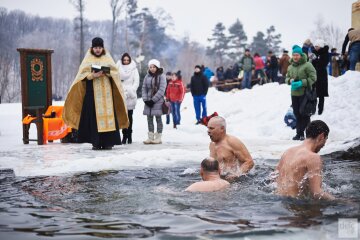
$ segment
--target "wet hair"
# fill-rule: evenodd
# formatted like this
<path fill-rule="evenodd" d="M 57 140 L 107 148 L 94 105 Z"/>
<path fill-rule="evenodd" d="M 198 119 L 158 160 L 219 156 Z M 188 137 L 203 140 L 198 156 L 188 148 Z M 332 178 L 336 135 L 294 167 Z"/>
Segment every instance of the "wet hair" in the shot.
<path fill-rule="evenodd" d="M 127 57 L 129 58 L 129 64 L 130 64 L 132 60 L 129 54 L 128 53 L 124 53 L 121 58 L 121 61 L 123 65 L 124 63 L 124 58 Z"/>
<path fill-rule="evenodd" d="M 209 172 L 217 172 L 219 169 L 219 164 L 217 160 L 210 158 L 206 158 L 201 162 L 201 166 L 204 171 Z"/>
<path fill-rule="evenodd" d="M 329 128 L 326 123 L 320 120 L 315 120 L 311 122 L 310 122 L 307 127 L 306 130 L 306 138 L 309 138 L 314 139 L 321 134 L 324 133 L 325 137 L 327 137 L 329 133 Z"/>

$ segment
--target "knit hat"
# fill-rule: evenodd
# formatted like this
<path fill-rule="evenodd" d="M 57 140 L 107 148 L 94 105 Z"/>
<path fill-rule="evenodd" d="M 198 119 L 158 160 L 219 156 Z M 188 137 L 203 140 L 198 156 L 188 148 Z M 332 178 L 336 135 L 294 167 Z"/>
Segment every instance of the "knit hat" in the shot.
<path fill-rule="evenodd" d="M 196 65 L 195 68 L 197 68 L 201 70 L 203 68 L 199 65 Z"/>
<path fill-rule="evenodd" d="M 96 37 L 92 39 L 92 48 L 96 47 L 100 47 L 104 48 L 104 43 L 103 39 L 99 37 Z"/>
<path fill-rule="evenodd" d="M 317 39 L 314 43 L 315 48 L 317 46 L 321 48 L 323 48 L 325 45 L 324 40 L 320 39 Z"/>
<path fill-rule="evenodd" d="M 160 62 L 156 59 L 151 59 L 148 63 L 148 67 L 150 67 L 150 65 L 154 65 L 158 68 L 160 68 Z"/>
<path fill-rule="evenodd" d="M 292 52 L 293 54 L 297 53 L 298 54 L 302 54 L 303 52 L 301 47 L 297 45 L 294 45 L 292 48 Z"/>

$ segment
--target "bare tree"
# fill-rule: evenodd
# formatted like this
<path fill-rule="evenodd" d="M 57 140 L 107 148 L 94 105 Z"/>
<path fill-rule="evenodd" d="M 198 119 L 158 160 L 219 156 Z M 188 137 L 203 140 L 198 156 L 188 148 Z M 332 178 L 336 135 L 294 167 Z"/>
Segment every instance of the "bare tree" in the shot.
<path fill-rule="evenodd" d="M 85 25 L 84 13 L 85 9 L 85 0 L 70 0 L 78 12 L 79 15 L 75 19 L 76 22 L 78 22 L 78 24 L 76 24 L 76 29 L 79 29 L 79 36 L 80 34 L 79 44 L 80 50 L 79 54 L 79 58 L 80 64 L 85 54 L 84 49 L 85 45 L 84 41 L 85 41 L 84 31 Z"/>
<path fill-rule="evenodd" d="M 322 39 L 324 40 L 326 44 L 328 44 L 330 48 L 336 48 L 341 49 L 342 43 L 345 35 L 343 31 L 337 26 L 336 27 L 333 23 L 327 24 L 325 23 L 323 18 L 320 14 L 315 21 L 314 23 L 315 25 L 315 29 L 311 32 L 310 37 L 313 42 L 316 39 Z"/>
<path fill-rule="evenodd" d="M 8 99 L 5 100 L 5 94 L 8 89 L 9 84 L 10 80 L 10 74 L 12 62 L 9 55 L 8 54 L 0 56 L 0 95 L 3 99 L 3 100 L 8 101 L 10 100 Z"/>
<path fill-rule="evenodd" d="M 114 49 L 116 33 L 118 23 L 120 15 L 126 3 L 126 0 L 110 0 L 110 4 L 112 15 L 112 27 L 110 49 L 111 53 L 113 53 Z"/>
<path fill-rule="evenodd" d="M 203 47 L 198 43 L 194 42 L 190 42 L 188 36 L 183 39 L 182 47 L 179 51 L 178 53 L 177 60 L 176 69 L 181 69 L 182 71 L 183 79 L 184 83 L 189 83 L 192 75 L 194 71 L 194 67 L 197 65 L 204 64 L 205 66 L 209 66 L 210 62 L 205 61 L 210 59 L 206 56 L 204 47 Z"/>

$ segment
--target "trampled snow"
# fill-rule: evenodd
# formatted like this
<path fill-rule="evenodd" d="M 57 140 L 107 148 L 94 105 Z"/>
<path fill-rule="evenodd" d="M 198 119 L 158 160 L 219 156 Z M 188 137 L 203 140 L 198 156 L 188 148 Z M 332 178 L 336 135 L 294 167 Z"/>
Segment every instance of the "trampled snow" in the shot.
<path fill-rule="evenodd" d="M 134 112 L 133 137 L 134 144 L 130 145 L 115 146 L 112 151 L 93 151 L 90 144 L 63 144 L 58 141 L 39 146 L 35 142 L 25 145 L 22 142 L 21 103 L 5 104 L 0 104 L 0 168 L 13 168 L 17 176 L 55 175 L 70 174 L 75 172 L 108 170 L 113 169 L 119 170 L 123 169 L 151 167 L 168 167 L 194 165 L 210 154 L 208 149 L 209 141 L 206 127 L 201 125 L 195 125 L 195 116 L 191 94 L 187 93 L 181 107 L 182 120 L 177 129 L 173 129 L 172 124 L 165 126 L 165 116 L 163 116 L 164 127 L 163 136 L 163 145 L 145 145 L 141 142 L 147 138 L 147 124 L 146 117 L 142 114 L 143 104 L 140 98 Z M 256 164 L 261 164 L 264 159 L 279 159 L 284 150 L 299 143 L 290 139 L 295 135 L 295 131 L 285 125 L 283 118 L 291 103 L 290 92 L 290 86 L 283 84 L 272 83 L 261 86 L 256 85 L 250 90 L 240 90 L 224 93 L 211 88 L 207 96 L 208 116 L 216 111 L 227 120 L 227 132 L 240 138 L 248 148 Z M 330 128 L 330 134 L 327 144 L 319 153 L 323 154 L 341 150 L 346 150 L 356 142 L 360 136 L 360 93 L 360 73 L 348 71 L 346 74 L 337 78 L 329 77 L 329 97 L 325 99 L 324 114 L 312 116 L 311 120 L 320 119 L 326 122 Z M 31 136 L 36 136 L 35 125 L 31 125 Z M 54 102 L 54 105 L 62 105 L 64 102 Z"/>

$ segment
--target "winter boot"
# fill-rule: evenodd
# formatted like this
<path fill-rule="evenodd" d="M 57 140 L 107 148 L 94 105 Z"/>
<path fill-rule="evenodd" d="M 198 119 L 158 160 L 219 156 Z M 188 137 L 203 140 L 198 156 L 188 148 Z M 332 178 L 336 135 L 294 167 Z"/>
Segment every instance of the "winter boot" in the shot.
<path fill-rule="evenodd" d="M 291 139 L 294 140 L 298 140 L 303 141 L 305 139 L 303 134 L 298 134 L 298 133 Z"/>
<path fill-rule="evenodd" d="M 128 137 L 128 130 L 127 129 L 123 129 L 122 131 L 123 135 L 122 144 L 126 144 Z"/>
<path fill-rule="evenodd" d="M 92 148 L 92 150 L 101 150 L 101 146 L 97 145 L 93 145 Z"/>
<path fill-rule="evenodd" d="M 161 144 L 162 143 L 161 139 L 162 135 L 162 133 L 155 133 L 155 136 L 153 141 L 151 142 L 154 144 Z"/>
<path fill-rule="evenodd" d="M 132 144 L 132 130 L 129 130 L 128 128 L 127 133 L 127 140 L 128 144 Z"/>
<path fill-rule="evenodd" d="M 152 144 L 154 140 L 154 133 L 152 132 L 148 132 L 148 139 L 142 142 L 145 144 Z"/>

